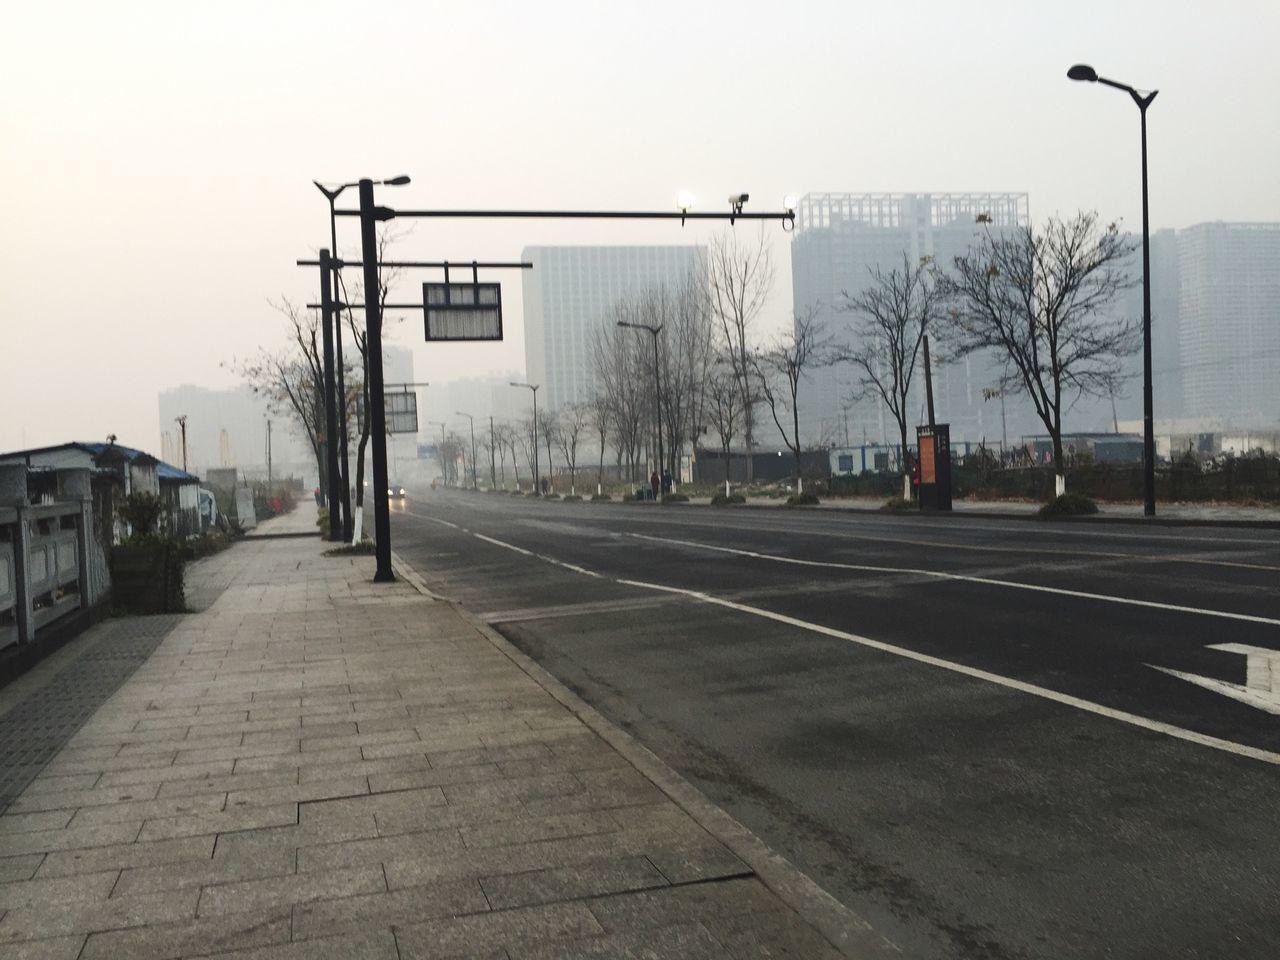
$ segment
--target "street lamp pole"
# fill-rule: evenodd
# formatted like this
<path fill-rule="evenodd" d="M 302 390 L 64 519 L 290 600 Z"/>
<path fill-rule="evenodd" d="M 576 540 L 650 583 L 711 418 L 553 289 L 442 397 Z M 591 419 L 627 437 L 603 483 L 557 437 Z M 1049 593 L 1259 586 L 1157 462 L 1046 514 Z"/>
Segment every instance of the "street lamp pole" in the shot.
<path fill-rule="evenodd" d="M 334 372 L 336 379 L 336 396 L 332 384 L 328 387 L 336 413 L 336 421 L 338 428 L 338 461 L 341 483 L 342 541 L 351 541 L 354 533 L 351 506 L 351 488 L 349 480 L 349 464 L 345 377 L 341 320 L 341 307 L 334 312 L 333 326 Z M 342 301 L 339 291 L 341 263 L 336 242 L 336 199 L 346 188 L 358 186 L 356 182 L 345 183 L 333 188 L 327 188 L 317 181 L 312 181 L 328 201 L 330 213 L 331 239 L 331 273 L 330 286 L 332 303 L 337 304 Z M 396 186 L 408 184 L 411 178 L 403 175 L 374 183 Z"/>
<path fill-rule="evenodd" d="M 320 249 L 321 298 L 321 314 L 323 349 L 325 464 L 325 498 L 328 509 L 328 538 L 332 543 L 346 540 L 338 507 L 344 501 L 339 491 L 345 487 L 340 475 L 337 408 L 338 404 L 338 393 L 335 387 L 335 358 L 333 330 L 336 325 L 331 295 L 333 266 L 329 250 Z"/>
<path fill-rule="evenodd" d="M 655 396 L 654 400 L 655 422 L 657 427 L 659 488 L 657 494 L 659 502 L 663 499 L 663 491 L 662 476 L 665 469 L 665 464 L 661 410 L 661 388 L 658 338 L 664 325 L 637 324 L 618 320 L 617 326 L 648 331 L 653 337 L 655 380 Z"/>
<path fill-rule="evenodd" d="M 463 412 L 454 412 L 459 416 L 467 417 L 470 422 L 471 448 L 472 454 L 471 462 L 472 470 L 473 490 L 478 490 L 476 463 L 475 433 L 474 430 L 474 416 Z"/>
<path fill-rule="evenodd" d="M 372 179 L 361 179 L 358 184 L 359 192 L 363 271 L 364 275 L 369 408 L 367 412 L 371 432 L 375 517 L 375 551 L 376 559 L 375 582 L 392 582 L 396 579 L 391 566 L 389 501 L 387 494 L 388 482 L 381 329 L 380 289 L 373 183 Z"/>
<path fill-rule="evenodd" d="M 540 385 L 518 382 L 510 382 L 510 386 L 527 388 L 531 390 L 533 395 L 533 432 L 532 436 L 534 460 L 533 467 L 534 467 L 533 488 L 535 495 L 540 495 L 540 476 L 538 455 L 537 418 L 537 412 L 536 395 Z"/>
<path fill-rule="evenodd" d="M 1098 83 L 1128 92 L 1140 111 L 1141 133 L 1141 148 L 1143 291 L 1143 362 L 1144 436 L 1143 440 L 1144 460 L 1144 515 L 1150 517 L 1156 514 L 1154 465 L 1155 459 L 1152 375 L 1151 316 L 1147 142 L 1146 110 L 1158 94 L 1157 89 L 1142 94 L 1132 86 L 1100 77 L 1092 67 L 1078 64 L 1069 68 L 1068 77 L 1073 80 Z"/>

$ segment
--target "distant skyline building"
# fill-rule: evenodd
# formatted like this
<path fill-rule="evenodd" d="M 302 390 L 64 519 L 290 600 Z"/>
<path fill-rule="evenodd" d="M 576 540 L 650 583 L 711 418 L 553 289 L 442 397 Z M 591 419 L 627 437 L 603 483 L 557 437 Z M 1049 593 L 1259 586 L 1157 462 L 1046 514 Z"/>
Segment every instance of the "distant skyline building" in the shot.
<path fill-rule="evenodd" d="M 162 456 L 178 466 L 182 464 L 181 432 L 175 418 L 186 415 L 188 469 L 202 477 L 209 468 L 232 467 L 249 471 L 251 475 L 265 473 L 267 420 L 273 420 L 272 445 L 273 463 L 280 475 L 292 472 L 308 477 L 315 473 L 314 458 L 292 419 L 280 414 L 272 414 L 266 401 L 246 385 L 230 389 L 213 389 L 187 384 L 160 392 L 158 398 L 160 445 Z"/>
<path fill-rule="evenodd" d="M 847 343 L 857 318 L 841 308 L 845 291 L 855 297 L 871 283 L 871 270 L 901 268 L 904 252 L 913 265 L 928 256 L 944 269 L 958 256 L 964 254 L 986 229 L 998 231 L 1030 224 L 1028 193 L 810 193 L 800 198 L 791 250 L 794 311 L 798 318 L 812 312 L 828 334 Z M 896 441 L 897 426 L 879 398 L 851 399 L 857 377 L 849 363 L 815 370 L 800 398 L 802 441 L 814 444 Z M 999 441 L 1002 433 L 1000 402 L 984 402 L 984 389 L 995 388 L 1000 371 L 988 356 L 972 355 L 950 364 L 939 363 L 934 356 L 933 377 L 937 421 L 950 423 L 952 440 Z M 1020 432 L 1034 431 L 1034 415 L 1010 397 L 1006 402 L 1007 431 L 1012 443 Z M 914 374 L 908 425 L 923 422 L 925 405 L 923 360 Z"/>
<path fill-rule="evenodd" d="M 1274 427 L 1280 420 L 1280 223 L 1241 223 L 1205 222 L 1177 232 L 1178 310 L 1178 344 L 1185 415 L 1195 417 L 1217 417 L 1236 427 Z"/>
<path fill-rule="evenodd" d="M 682 283 L 699 265 L 705 248 L 689 245 L 685 246 L 534 246 L 523 249 L 521 258 L 534 264 L 522 277 L 527 382 L 539 384 L 538 403 L 540 409 L 559 409 L 568 404 L 586 401 L 593 393 L 592 332 L 608 322 L 610 310 L 619 300 L 646 289 Z"/>

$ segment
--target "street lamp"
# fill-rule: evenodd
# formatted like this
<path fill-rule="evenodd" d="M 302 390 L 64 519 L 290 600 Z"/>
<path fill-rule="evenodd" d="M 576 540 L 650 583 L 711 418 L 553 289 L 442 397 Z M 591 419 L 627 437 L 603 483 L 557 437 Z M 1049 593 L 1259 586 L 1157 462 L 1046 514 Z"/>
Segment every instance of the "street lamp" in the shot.
<path fill-rule="evenodd" d="M 351 515 L 345 381 L 340 313 L 333 326 L 337 391 L 337 395 L 331 399 L 339 426 L 338 432 L 338 462 L 342 488 L 341 492 L 343 536 L 343 541 L 351 541 L 353 534 L 353 519 Z M 337 198 L 346 188 L 358 186 L 358 182 L 350 182 L 329 188 L 317 181 L 312 182 L 329 201 L 331 233 L 331 255 L 334 260 L 340 260 L 336 243 L 336 220 L 335 203 Z M 339 291 L 339 264 L 334 264 L 331 295 L 334 303 L 340 302 Z M 407 174 L 374 183 L 394 186 L 405 185 L 411 182 Z"/>
<path fill-rule="evenodd" d="M 471 463 L 472 467 L 473 490 L 478 490 L 478 484 L 476 470 L 476 461 L 474 423 L 474 416 L 463 412 L 455 412 L 455 415 L 467 417 L 470 422 L 471 445 L 472 455 Z"/>
<path fill-rule="evenodd" d="M 657 497 L 660 502 L 663 497 L 663 488 L 662 477 L 665 467 L 660 397 L 661 391 L 658 337 L 664 326 L 658 325 L 639 324 L 622 321 L 618 321 L 616 326 L 640 330 L 646 330 L 653 336 L 655 381 L 655 396 L 654 400 L 655 422 L 657 429 L 658 451 L 658 468 L 659 482 Z M 746 201 L 746 195 L 742 195 L 742 202 Z"/>
<path fill-rule="evenodd" d="M 512 381 L 509 385 L 515 387 L 521 387 L 531 389 L 533 396 L 533 429 L 534 479 L 533 487 L 535 495 L 540 495 L 540 483 L 538 459 L 537 426 L 537 417 L 536 394 L 540 385 Z"/>
<path fill-rule="evenodd" d="M 1141 134 L 1142 233 L 1143 269 L 1143 344 L 1144 454 L 1144 515 L 1155 516 L 1155 488 L 1154 465 L 1155 457 L 1152 386 L 1151 311 L 1147 153 L 1146 112 L 1157 95 L 1156 89 L 1143 94 L 1131 86 L 1099 76 L 1091 66 L 1078 64 L 1070 68 L 1067 75 L 1070 80 L 1099 83 L 1127 92 L 1140 110 Z"/>

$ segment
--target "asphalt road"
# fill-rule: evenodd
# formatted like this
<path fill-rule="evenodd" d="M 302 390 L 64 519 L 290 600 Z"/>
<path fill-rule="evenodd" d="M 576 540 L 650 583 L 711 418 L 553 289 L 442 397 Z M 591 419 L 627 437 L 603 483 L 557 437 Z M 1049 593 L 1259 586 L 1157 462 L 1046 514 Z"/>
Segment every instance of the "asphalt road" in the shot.
<path fill-rule="evenodd" d="M 1280 533 L 1263 530 L 1114 526 L 670 506 L 541 502 L 506 496 L 425 491 L 392 507 L 393 546 L 438 593 L 460 600 L 654 751 L 913 958 L 1267 958 L 1280 956 L 1280 717 L 1266 710 L 1271 682 L 1280 692 L 1280 666 L 1257 651 L 1280 650 Z"/>

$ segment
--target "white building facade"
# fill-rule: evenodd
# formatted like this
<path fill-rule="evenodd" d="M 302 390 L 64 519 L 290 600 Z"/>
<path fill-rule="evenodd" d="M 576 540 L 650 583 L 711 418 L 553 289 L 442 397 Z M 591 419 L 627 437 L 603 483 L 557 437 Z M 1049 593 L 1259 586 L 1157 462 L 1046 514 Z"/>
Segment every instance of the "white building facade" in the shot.
<path fill-rule="evenodd" d="M 584 402 L 593 394 L 592 339 L 595 330 L 608 323 L 615 303 L 648 289 L 681 284 L 694 271 L 701 268 L 704 247 L 691 246 L 537 246 L 524 248 L 521 258 L 534 266 L 522 275 L 527 380 L 540 386 L 538 401 L 540 409 L 561 409 L 569 404 Z"/>

